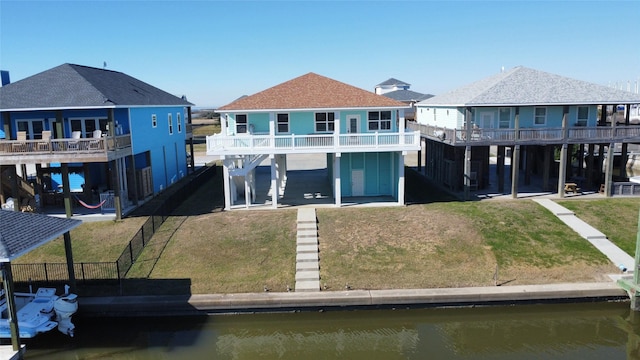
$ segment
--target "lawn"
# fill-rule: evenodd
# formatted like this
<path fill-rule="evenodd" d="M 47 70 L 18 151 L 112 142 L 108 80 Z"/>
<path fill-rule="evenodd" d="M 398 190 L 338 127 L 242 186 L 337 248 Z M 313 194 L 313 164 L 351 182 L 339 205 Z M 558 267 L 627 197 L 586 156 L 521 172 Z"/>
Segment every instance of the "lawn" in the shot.
<path fill-rule="evenodd" d="M 603 233 L 615 244 L 630 255 L 635 256 L 637 234 L 638 228 L 638 220 L 640 205 L 640 199 L 634 198 L 615 198 L 611 199 L 583 200 L 579 201 L 575 200 L 558 201 L 559 204 L 573 211 L 580 218 Z"/>
<path fill-rule="evenodd" d="M 609 280 L 605 275 L 617 272 L 617 268 L 593 247 L 544 208 L 529 200 L 457 202 L 441 200 L 402 207 L 367 208 L 321 208 L 317 209 L 320 249 L 321 284 L 328 290 L 343 290 L 347 284 L 354 289 L 422 288 L 534 284 Z M 222 176 L 216 176 L 212 181 L 196 191 L 160 228 L 129 274 L 132 279 L 188 279 L 192 293 L 220 293 L 261 292 L 265 286 L 274 291 L 286 291 L 287 286 L 295 287 L 296 209 L 260 210 L 222 212 Z M 605 199 L 601 200 L 569 200 L 560 202 L 621 245 L 634 243 L 640 199 Z M 117 222 L 87 223 L 72 231 L 75 261 L 115 261 L 127 242 L 147 217 L 136 217 Z M 64 262 L 64 251 L 61 239 L 20 258 L 19 262 Z"/>
<path fill-rule="evenodd" d="M 330 289 L 341 290 L 348 284 L 351 288 L 370 289 L 451 287 L 495 285 L 496 266 L 498 270 L 497 284 L 529 284 L 603 280 L 602 274 L 617 271 L 603 255 L 547 211 L 531 201 L 516 200 L 500 202 L 455 202 L 414 205 L 403 208 L 353 209 L 318 209 L 322 283 Z"/>
<path fill-rule="evenodd" d="M 116 261 L 128 243 L 147 219 L 147 217 L 133 217 L 118 221 L 107 221 L 84 223 L 70 231 L 72 246 L 72 251 L 75 262 L 109 262 Z M 63 237 L 59 238 L 24 255 L 13 261 L 16 263 L 43 263 L 66 262 Z"/>

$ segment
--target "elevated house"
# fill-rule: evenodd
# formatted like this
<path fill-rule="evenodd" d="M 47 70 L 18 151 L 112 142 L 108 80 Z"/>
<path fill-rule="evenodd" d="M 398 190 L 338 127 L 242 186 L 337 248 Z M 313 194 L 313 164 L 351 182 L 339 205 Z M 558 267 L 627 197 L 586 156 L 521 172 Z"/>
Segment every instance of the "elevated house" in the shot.
<path fill-rule="evenodd" d="M 495 146 L 497 150 L 497 179 L 498 191 L 503 192 L 505 183 L 505 155 L 511 156 L 511 195 L 517 197 L 519 183 L 530 186 L 533 175 L 541 180 L 541 191 L 556 190 L 561 197 L 568 191 L 574 191 L 578 188 L 598 190 L 610 196 L 614 180 L 624 181 L 628 144 L 640 142 L 640 126 L 629 119 L 630 109 L 640 102 L 640 95 L 523 67 L 516 67 L 416 104 L 416 121 L 408 127 L 420 131 L 425 144 L 425 174 L 438 182 L 454 190 L 468 192 L 489 186 L 489 146 Z M 605 109 L 626 109 L 626 116 L 620 121 L 611 121 Z M 618 153 L 618 160 L 614 161 L 614 150 L 620 148 Z M 521 172 L 524 177 L 523 181 L 518 177 Z M 419 167 L 423 157 L 419 155 Z"/>
<path fill-rule="evenodd" d="M 186 144 L 191 142 L 191 103 L 123 73 L 115 71 L 71 64 L 65 64 L 0 87 L 0 199 L 3 204 L 9 197 L 15 199 L 16 210 L 36 198 L 40 199 L 40 207 L 64 205 L 67 216 L 71 216 L 73 200 L 84 206 L 112 209 L 118 218 L 128 209 L 134 208 L 139 201 L 153 196 L 186 175 L 188 170 Z"/>
<path fill-rule="evenodd" d="M 287 183 L 287 156 L 294 154 L 321 154 L 326 157 L 327 181 L 331 186 L 334 206 L 341 206 L 343 197 L 371 198 L 390 197 L 393 204 L 404 204 L 404 159 L 408 151 L 417 151 L 419 147 L 419 133 L 405 130 L 404 112 L 406 105 L 402 103 L 314 73 L 309 73 L 250 96 L 241 98 L 216 110 L 221 114 L 222 133 L 207 137 L 207 154 L 220 156 L 224 165 L 225 209 L 255 206 L 256 167 L 266 160 L 270 165 L 270 177 L 268 187 L 271 195 L 270 206 L 277 208 L 281 197 L 285 194 Z M 244 202 L 239 201 L 244 194 Z"/>
<path fill-rule="evenodd" d="M 434 96 L 430 94 L 423 94 L 410 90 L 410 84 L 401 81 L 393 78 L 391 78 L 377 85 L 374 90 L 375 94 L 380 94 L 391 99 L 403 102 L 411 108 L 405 110 L 405 120 L 415 120 L 415 105 L 416 103 L 430 98 Z"/>

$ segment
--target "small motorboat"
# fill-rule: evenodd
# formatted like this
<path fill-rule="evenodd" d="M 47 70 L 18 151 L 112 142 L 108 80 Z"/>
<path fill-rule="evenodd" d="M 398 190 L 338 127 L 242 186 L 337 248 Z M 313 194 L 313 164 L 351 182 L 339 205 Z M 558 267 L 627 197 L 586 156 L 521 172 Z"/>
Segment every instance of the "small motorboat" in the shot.
<path fill-rule="evenodd" d="M 41 333 L 47 332 L 55 328 L 64 334 L 73 337 L 75 325 L 71 322 L 71 316 L 78 310 L 77 295 L 69 293 L 69 287 L 65 285 L 65 294 L 58 296 L 55 288 L 39 288 L 36 293 L 14 293 L 17 311 L 18 326 L 20 338 L 32 338 Z M 9 320 L 6 295 L 3 289 L 0 293 L 0 338 L 11 338 L 11 334 Z"/>

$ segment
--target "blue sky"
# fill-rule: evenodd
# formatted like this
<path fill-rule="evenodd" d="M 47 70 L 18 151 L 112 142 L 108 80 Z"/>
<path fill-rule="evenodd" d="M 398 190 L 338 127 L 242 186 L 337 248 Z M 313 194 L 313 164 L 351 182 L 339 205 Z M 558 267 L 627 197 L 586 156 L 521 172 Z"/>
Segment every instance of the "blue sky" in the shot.
<path fill-rule="evenodd" d="M 637 81 L 640 77 L 640 1 L 341 1 L 259 1 L 60 1 L 0 0 L 0 68 L 10 71 L 12 82 L 64 63 L 101 67 L 105 61 L 109 69 L 123 72 L 179 96 L 184 95 L 198 106 L 221 106 L 243 95 L 249 95 L 306 73 L 313 72 L 371 91 L 375 85 L 391 77 L 410 83 L 412 90 L 424 93 L 439 94 L 499 72 L 502 66 L 508 69 L 519 65 L 604 85 Z"/>

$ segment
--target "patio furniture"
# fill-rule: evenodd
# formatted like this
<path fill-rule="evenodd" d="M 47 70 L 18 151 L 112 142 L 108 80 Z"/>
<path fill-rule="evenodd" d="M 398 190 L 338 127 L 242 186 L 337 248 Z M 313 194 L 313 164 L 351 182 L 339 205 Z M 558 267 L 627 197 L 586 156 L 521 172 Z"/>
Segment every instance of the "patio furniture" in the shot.
<path fill-rule="evenodd" d="M 92 140 L 89 141 L 88 146 L 89 150 L 100 150 L 102 141 L 101 139 L 102 135 L 102 131 L 100 130 L 94 130 L 93 133 Z"/>
<path fill-rule="evenodd" d="M 37 143 L 37 147 L 38 151 L 49 151 L 50 147 L 51 133 L 51 131 L 42 131 L 42 140 Z"/>
<path fill-rule="evenodd" d="M 69 141 L 68 143 L 67 150 L 72 151 L 79 150 L 79 141 Z M 80 139 L 81 135 L 81 132 L 79 131 L 74 131 L 73 130 L 71 139 Z"/>
<path fill-rule="evenodd" d="M 580 188 L 576 185 L 578 184 L 574 183 L 568 182 L 570 183 L 565 183 L 565 189 L 564 187 L 565 192 L 569 192 L 576 193 L 580 191 Z"/>
<path fill-rule="evenodd" d="M 26 139 L 27 141 L 26 135 L 26 131 L 18 131 L 17 134 L 16 140 L 17 142 L 12 144 L 12 152 L 26 152 L 27 146 Z"/>

